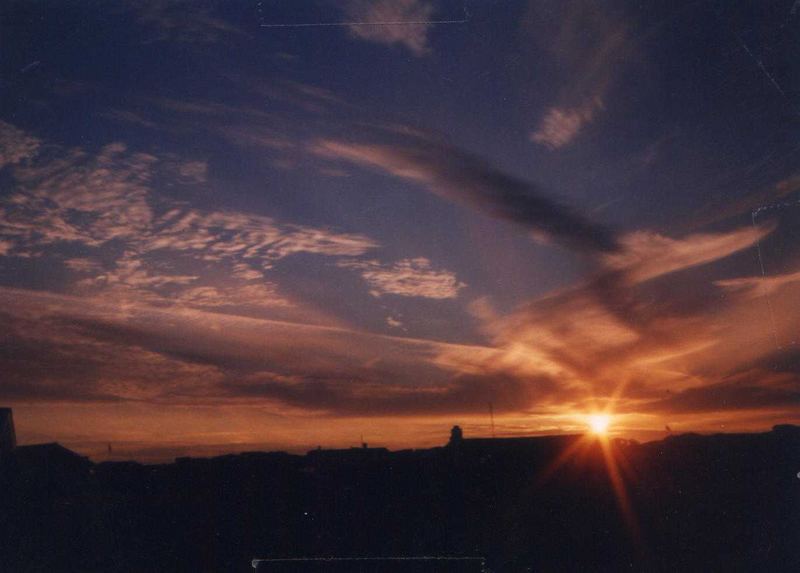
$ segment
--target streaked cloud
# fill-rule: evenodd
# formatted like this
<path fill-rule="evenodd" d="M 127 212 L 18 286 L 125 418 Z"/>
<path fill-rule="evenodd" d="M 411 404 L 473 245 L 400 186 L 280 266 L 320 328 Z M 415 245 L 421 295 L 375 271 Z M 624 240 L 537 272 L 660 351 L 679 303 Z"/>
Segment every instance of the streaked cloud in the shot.
<path fill-rule="evenodd" d="M 618 248 L 614 232 L 585 218 L 576 212 L 544 194 L 536 185 L 504 173 L 475 156 L 425 135 L 407 134 L 396 144 L 356 143 L 327 139 L 318 140 L 311 147 L 312 152 L 322 157 L 342 160 L 383 171 L 391 175 L 420 184 L 435 194 L 448 199 L 466 203 L 489 215 L 517 223 L 538 234 L 542 234 L 580 251 L 593 252 L 612 252 Z"/>
<path fill-rule="evenodd" d="M 231 36 L 239 36 L 245 34 L 241 29 L 215 14 L 215 2 L 189 2 L 185 0 L 143 0 L 130 3 L 129 7 L 136 21 L 146 29 L 147 33 L 143 42 L 148 43 L 166 41 L 189 43 L 214 43 Z"/>
<path fill-rule="evenodd" d="M 671 393 L 666 397 L 645 405 L 644 408 L 676 414 L 713 412 L 722 409 L 729 412 L 739 410 L 785 412 L 795 415 L 800 407 L 800 390 L 798 386 L 798 372 L 776 372 L 764 369 L 753 369 L 732 375 L 719 382 L 695 386 L 675 393 Z"/>
<path fill-rule="evenodd" d="M 715 284 L 727 290 L 740 293 L 753 298 L 775 294 L 784 287 L 800 281 L 800 272 L 795 272 L 785 274 L 768 276 L 752 277 L 745 277 L 715 281 Z"/>
<path fill-rule="evenodd" d="M 752 218 L 757 217 L 760 212 L 789 206 L 783 203 L 787 198 L 800 191 L 800 174 L 794 173 L 771 184 L 734 198 L 729 197 L 727 193 L 708 201 L 692 219 L 692 226 L 701 226 L 731 219 L 744 215 L 748 215 Z"/>
<path fill-rule="evenodd" d="M 60 402 L 74 400 L 108 402 L 138 400 L 154 404 L 259 404 L 288 411 L 324 412 L 339 415 L 363 415 L 470 412 L 484 411 L 487 396 L 497 391 L 507 397 L 498 407 L 506 408 L 512 403 L 523 406 L 530 391 L 524 381 L 498 376 L 469 375 L 435 364 L 433 358 L 445 348 L 482 349 L 426 340 L 376 335 L 349 329 L 241 317 L 189 309 L 159 308 L 139 303 L 135 312 L 119 315 L 116 300 L 90 299 L 0 288 L 0 314 L 6 351 L 0 353 L 2 366 L 15 369 L 14 383 L 0 386 L 0 396 L 4 399 Z M 19 349 L 39 347 L 35 367 L 27 368 L 22 361 L 35 358 Z M 91 370 L 98 361 L 104 367 Z"/>
<path fill-rule="evenodd" d="M 176 297 L 177 302 L 192 307 L 211 309 L 223 307 L 234 307 L 267 308 L 291 306 L 292 302 L 282 295 L 274 283 L 261 282 L 254 284 L 238 285 L 218 288 L 209 286 L 195 287 L 181 291 Z"/>
<path fill-rule="evenodd" d="M 609 268 L 625 272 L 627 277 L 636 282 L 640 282 L 719 259 L 752 245 L 772 231 L 774 227 L 768 225 L 761 227 L 750 226 L 726 233 L 715 233 L 695 234 L 679 239 L 673 239 L 650 231 L 634 231 L 620 238 L 621 248 L 620 252 L 607 255 L 603 261 Z"/>
<path fill-rule="evenodd" d="M 358 271 L 371 288 L 370 293 L 376 297 L 389 294 L 410 297 L 419 297 L 433 299 L 443 299 L 456 298 L 460 290 L 466 286 L 456 278 L 455 274 L 449 271 L 435 269 L 429 260 L 423 257 L 412 259 L 404 259 L 390 265 L 384 265 L 375 260 L 361 261 L 346 260 L 338 263 L 339 267 L 354 269 Z"/>
<path fill-rule="evenodd" d="M 110 109 L 99 113 L 100 117 L 117 122 L 136 125 L 150 129 L 154 129 L 158 128 L 158 124 L 155 122 L 148 119 L 140 114 L 130 110 L 114 109 Z"/>

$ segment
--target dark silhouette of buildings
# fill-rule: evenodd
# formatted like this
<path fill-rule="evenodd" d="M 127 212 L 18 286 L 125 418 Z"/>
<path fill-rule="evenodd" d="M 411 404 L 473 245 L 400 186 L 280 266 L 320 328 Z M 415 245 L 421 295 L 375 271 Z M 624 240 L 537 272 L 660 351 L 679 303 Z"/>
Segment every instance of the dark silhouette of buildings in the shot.
<path fill-rule="evenodd" d="M 6 454 L 14 450 L 16 446 L 16 437 L 13 418 L 13 413 L 11 408 L 0 408 L 0 455 Z"/>
<path fill-rule="evenodd" d="M 203 459 L 182 458 L 171 464 L 145 465 L 134 462 L 94 463 L 56 444 L 18 447 L 0 462 L 0 571 L 252 571 L 251 560 L 263 557 L 262 571 L 394 571 L 390 556 L 477 558 L 448 563 L 457 569 L 427 569 L 447 562 L 408 561 L 403 571 L 456 571 L 485 562 L 486 571 L 517 573 L 532 571 L 800 571 L 800 427 L 784 425 L 759 434 L 675 435 L 647 444 L 614 439 L 602 447 L 599 439 L 568 436 L 493 439 L 467 438 L 454 428 L 448 445 L 432 449 L 393 451 L 373 447 L 313 451 L 301 456 L 280 452 L 256 452 Z M 607 467 L 607 455 L 618 461 L 618 476 L 624 485 L 625 503 Z M 289 562 L 291 558 L 339 558 L 320 570 L 322 561 Z"/>
<path fill-rule="evenodd" d="M 307 452 L 306 457 L 311 464 L 315 465 L 348 464 L 346 465 L 358 464 L 366 462 L 378 462 L 387 459 L 390 452 L 385 448 L 371 448 L 364 442 L 360 448 L 356 447 L 341 449 L 324 449 L 320 448 Z"/>
<path fill-rule="evenodd" d="M 80 455 L 56 442 L 21 446 L 16 447 L 10 457 L 13 463 L 28 470 L 39 471 L 46 473 L 58 475 L 83 475 L 89 473 L 94 464 L 86 457 Z"/>

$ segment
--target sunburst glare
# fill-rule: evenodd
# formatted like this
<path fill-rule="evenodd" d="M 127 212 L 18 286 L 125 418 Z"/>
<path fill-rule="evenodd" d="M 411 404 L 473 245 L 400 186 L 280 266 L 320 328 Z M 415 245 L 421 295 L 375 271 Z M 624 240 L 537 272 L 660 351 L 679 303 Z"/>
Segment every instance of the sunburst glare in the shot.
<path fill-rule="evenodd" d="M 606 435 L 608 431 L 611 421 L 611 416 L 607 414 L 592 414 L 587 417 L 587 421 L 591 432 L 597 435 Z"/>

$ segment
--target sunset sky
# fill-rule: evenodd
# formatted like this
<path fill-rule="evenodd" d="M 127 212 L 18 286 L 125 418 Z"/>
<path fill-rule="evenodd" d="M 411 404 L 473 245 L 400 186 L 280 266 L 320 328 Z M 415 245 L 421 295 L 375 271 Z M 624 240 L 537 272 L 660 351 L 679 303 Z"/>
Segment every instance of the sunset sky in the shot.
<path fill-rule="evenodd" d="M 13 406 L 19 442 L 58 441 L 98 460 L 109 454 L 146 460 L 244 450 L 349 446 L 364 441 L 394 448 L 442 444 L 456 422 L 471 436 L 490 434 L 490 403 L 498 436 L 584 431 L 588 413 L 612 412 L 612 433 L 648 440 L 672 432 L 761 430 L 800 419 L 800 13 L 794 0 L 670 2 L 380 0 L 137 2 L 9 2 L 0 18 L 0 406 Z"/>

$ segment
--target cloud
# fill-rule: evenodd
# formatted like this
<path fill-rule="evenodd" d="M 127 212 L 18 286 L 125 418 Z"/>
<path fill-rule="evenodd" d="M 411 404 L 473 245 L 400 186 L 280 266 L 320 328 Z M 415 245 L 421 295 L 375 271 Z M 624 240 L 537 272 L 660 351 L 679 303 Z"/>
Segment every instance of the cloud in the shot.
<path fill-rule="evenodd" d="M 217 131 L 227 140 L 235 145 L 243 147 L 249 147 L 264 148 L 275 151 L 284 151 L 293 148 L 294 144 L 284 136 L 269 128 L 249 125 L 220 126 Z"/>
<path fill-rule="evenodd" d="M 348 32 L 355 38 L 371 42 L 388 45 L 401 45 L 418 57 L 429 54 L 428 35 L 434 10 L 433 4 L 425 0 L 348 0 L 343 6 Z"/>
<path fill-rule="evenodd" d="M 746 296 L 753 298 L 772 295 L 786 286 L 795 283 L 800 282 L 800 272 L 796 272 L 779 275 L 755 277 L 745 277 L 715 281 L 714 284 L 728 290 L 742 293 Z"/>
<path fill-rule="evenodd" d="M 404 133 L 398 143 L 355 143 L 336 140 L 318 140 L 310 149 L 319 156 L 363 165 L 414 182 L 443 197 L 464 201 L 485 212 L 517 222 L 592 256 L 592 274 L 578 285 L 536 299 L 505 317 L 489 311 L 479 315 L 492 348 L 443 348 L 432 360 L 440 368 L 471 376 L 536 381 L 517 397 L 535 397 L 537 412 L 585 411 L 611 402 L 618 411 L 663 413 L 657 406 L 660 391 L 678 392 L 722 383 L 746 363 L 767 355 L 774 349 L 774 340 L 787 336 L 794 317 L 800 320 L 800 309 L 781 298 L 776 314 L 786 319 L 776 325 L 765 324 L 763 309 L 753 307 L 749 281 L 715 282 L 698 269 L 751 247 L 774 230 L 774 225 L 744 227 L 721 232 L 696 233 L 674 239 L 649 230 L 614 233 L 552 203 L 527 184 L 498 172 L 479 160 L 421 134 Z M 793 288 L 795 278 L 776 279 L 768 288 Z M 738 294 L 723 300 L 712 295 L 720 287 Z M 715 401 L 711 409 L 718 413 L 729 411 L 726 401 Z M 681 272 L 667 283 L 658 279 Z M 535 209 L 523 208 L 531 196 Z"/>
<path fill-rule="evenodd" d="M 115 266 L 112 270 L 96 276 L 91 279 L 85 279 L 82 283 L 88 285 L 95 284 L 102 284 L 110 286 L 121 285 L 133 288 L 158 287 L 171 284 L 182 285 L 188 284 L 197 280 L 198 276 L 166 274 L 162 273 L 155 274 L 146 268 L 142 260 L 138 258 L 137 254 L 132 252 L 126 252 L 116 261 Z"/>
<path fill-rule="evenodd" d="M 143 239 L 141 248 L 148 251 L 170 250 L 188 253 L 207 261 L 240 260 L 251 260 L 266 268 L 279 259 L 300 253 L 308 253 L 329 256 L 359 256 L 379 245 L 364 235 L 337 233 L 322 228 L 278 223 L 273 219 L 264 216 L 232 212 L 205 212 L 194 209 L 175 208 L 167 212 L 156 221 L 157 232 Z"/>
<path fill-rule="evenodd" d="M 615 411 L 668 416 L 696 411 L 695 425 L 702 426 L 705 413 L 727 413 L 731 428 L 735 425 L 736 411 L 783 407 L 784 411 L 798 412 L 797 390 L 800 373 L 796 363 L 778 376 L 771 375 L 765 364 L 776 351 L 776 340 L 789 340 L 800 314 L 795 298 L 798 280 L 795 272 L 766 283 L 769 290 L 794 289 L 772 300 L 773 321 L 752 294 L 760 279 L 709 282 L 706 273 L 692 273 L 692 269 L 724 258 L 749 247 L 770 230 L 747 228 L 716 234 L 701 234 L 667 240 L 657 235 L 621 240 L 623 253 L 598 274 L 577 285 L 540 297 L 506 316 L 486 312 L 479 314 L 494 349 L 469 352 L 448 347 L 436 360 L 460 371 L 512 373 L 519 378 L 538 377 L 554 381 L 558 389 L 550 395 L 562 411 L 583 412 L 610 404 Z M 680 270 L 686 272 L 659 285 L 654 279 Z M 713 297 L 715 285 L 731 291 L 736 296 Z M 548 406 L 547 394 L 536 407 Z"/>
<path fill-rule="evenodd" d="M 103 148 L 95 157 L 78 150 L 73 150 L 60 157 L 43 159 L 34 164 L 14 170 L 17 192 L 4 200 L 0 214 L 0 234 L 13 241 L 24 251 L 59 242 L 78 242 L 91 246 L 97 246 L 115 239 L 134 239 L 146 231 L 152 222 L 153 212 L 147 200 L 153 165 L 157 160 L 154 156 L 142 153 L 129 154 L 123 144 L 112 144 Z"/>
<path fill-rule="evenodd" d="M 99 113 L 100 117 L 106 118 L 116 122 L 132 124 L 151 129 L 159 128 L 156 122 L 150 120 L 138 113 L 129 110 L 109 109 L 109 110 Z"/>
<path fill-rule="evenodd" d="M 550 108 L 542 119 L 539 126 L 530 136 L 531 140 L 537 143 L 543 144 L 552 149 L 558 149 L 570 143 L 579 133 L 584 125 L 592 121 L 596 112 L 603 107 L 600 100 L 583 104 L 580 108 Z"/>
<path fill-rule="evenodd" d="M 17 164 L 36 155 L 40 147 L 41 143 L 39 139 L 27 134 L 10 124 L 0 120 L 0 170 L 7 166 Z"/>
<path fill-rule="evenodd" d="M 0 347 L 0 367 L 4 372 L 4 382 L 0 389 L 2 399 L 8 401 L 59 402 L 113 402 L 151 400 L 185 388 L 211 383 L 219 378 L 219 373 L 212 367 L 197 365 L 170 358 L 162 354 L 135 346 L 124 346 L 87 336 L 75 324 L 41 311 L 33 313 L 4 308 L 0 315 L 3 343 Z"/>
<path fill-rule="evenodd" d="M 721 197 L 711 200 L 693 217 L 692 225 L 697 227 L 731 219 L 747 213 L 751 218 L 758 216 L 762 211 L 789 206 L 785 203 L 776 202 L 800 191 L 800 174 L 792 174 L 767 187 L 761 188 L 736 198 L 732 198 L 728 193 L 724 193 Z"/>
<path fill-rule="evenodd" d="M 103 270 L 100 262 L 94 259 L 82 257 L 77 258 L 72 258 L 64 260 L 64 266 L 73 271 L 80 273 L 89 273 L 96 274 Z"/>
<path fill-rule="evenodd" d="M 752 245 L 774 230 L 774 226 L 755 227 L 751 226 L 725 233 L 710 233 L 689 235 L 680 239 L 674 239 L 649 231 L 637 231 L 627 234 L 619 240 L 622 247 L 619 252 L 609 254 L 604 257 L 604 263 L 608 268 L 625 272 L 628 279 L 641 282 L 681 270 L 704 264 L 727 256 Z"/>
<path fill-rule="evenodd" d="M 227 21 L 214 15 L 216 2 L 189 2 L 185 0 L 138 0 L 128 4 L 137 22 L 150 32 L 144 43 L 168 41 L 186 43 L 198 43 L 205 44 L 218 42 L 227 37 L 245 35 L 241 29 Z"/>
<path fill-rule="evenodd" d="M 251 267 L 247 264 L 243 263 L 238 263 L 233 266 L 233 276 L 247 281 L 260 279 L 264 278 L 264 273 Z"/>
<path fill-rule="evenodd" d="M 522 22 L 525 41 L 540 49 L 532 57 L 541 58 L 543 53 L 548 55 L 559 71 L 554 83 L 554 103 L 548 107 L 530 136 L 531 140 L 553 149 L 563 148 L 575 140 L 586 125 L 594 121 L 609 101 L 609 94 L 615 77 L 632 58 L 636 48 L 630 32 L 633 27 L 620 3 L 607 3 L 601 6 L 584 0 L 546 0 L 541 2 L 531 2 Z"/>
<path fill-rule="evenodd" d="M 345 328 L 316 326 L 195 311 L 139 305 L 136 312 L 122 316 L 117 313 L 115 302 L 0 288 L 0 319 L 3 344 L 0 361 L 13 384 L 0 386 L 0 399 L 19 401 L 136 401 L 155 404 L 279 406 L 286 413 L 296 411 L 321 412 L 339 415 L 412 415 L 427 413 L 483 412 L 491 396 L 498 412 L 527 406 L 534 395 L 549 391 L 550 386 L 495 373 L 467 373 L 434 364 L 434 358 L 446 348 L 477 352 L 488 349 L 417 339 L 375 335 Z"/>
<path fill-rule="evenodd" d="M 492 376 L 464 375 L 457 378 L 447 385 L 431 387 L 414 387 L 340 378 L 285 378 L 266 373 L 256 375 L 229 385 L 228 390 L 238 396 L 266 399 L 276 399 L 291 406 L 307 408 L 312 404 L 321 410 L 335 412 L 341 416 L 356 415 L 384 416 L 389 415 L 447 415 L 482 412 L 486 409 L 486 404 L 492 402 L 497 411 L 513 411 L 523 409 L 537 398 L 535 381 L 523 381 L 515 377 L 498 375 Z"/>
<path fill-rule="evenodd" d="M 725 410 L 771 410 L 796 412 L 800 407 L 800 371 L 778 373 L 767 370 L 754 369 L 744 372 L 735 374 L 718 383 L 698 385 L 672 394 L 665 398 L 642 405 L 645 409 L 673 413 L 698 413 Z"/>
<path fill-rule="evenodd" d="M 430 260 L 423 257 L 411 259 L 403 259 L 391 265 L 383 265 L 376 260 L 358 261 L 348 260 L 339 262 L 337 266 L 358 270 L 364 279 L 372 287 L 370 293 L 376 297 L 388 294 L 410 297 L 419 297 L 433 299 L 443 299 L 456 298 L 460 290 L 467 285 L 458 281 L 455 275 L 450 271 L 433 269 Z"/>
<path fill-rule="evenodd" d="M 311 147 L 312 152 L 322 157 L 343 160 L 360 165 L 375 168 L 390 174 L 422 185 L 433 193 L 448 199 L 466 203 L 487 214 L 519 224 L 534 232 L 548 236 L 566 246 L 585 252 L 613 252 L 618 248 L 617 239 L 611 230 L 589 221 L 569 208 L 544 195 L 535 185 L 502 172 L 478 158 L 458 149 L 423 135 L 405 136 L 400 144 L 366 144 L 327 139 L 318 140 Z"/>
<path fill-rule="evenodd" d="M 205 183 L 207 180 L 208 164 L 204 161 L 187 161 L 179 164 L 178 167 L 178 173 L 183 183 Z"/>
<path fill-rule="evenodd" d="M 282 294 L 274 283 L 263 282 L 255 284 L 239 285 L 231 287 L 214 287 L 206 286 L 187 289 L 177 294 L 174 299 L 178 303 L 191 307 L 211 309 L 223 307 L 234 307 L 238 306 L 256 308 L 267 308 L 293 306 L 291 302 Z"/>
<path fill-rule="evenodd" d="M 91 297 L 116 298 L 122 306 L 135 303 L 213 308 L 228 311 L 238 308 L 303 311 L 301 306 L 281 292 L 277 284 L 264 278 L 264 273 L 281 260 L 302 253 L 328 257 L 357 257 L 379 246 L 365 235 L 335 232 L 330 229 L 282 223 L 264 215 L 236 212 L 208 211 L 189 207 L 154 191 L 163 181 L 196 184 L 206 181 L 207 165 L 202 161 L 183 160 L 169 154 L 163 157 L 128 150 L 124 144 L 116 143 L 102 147 L 97 153 L 49 146 L 47 154 L 12 168 L 13 192 L 0 199 L 0 256 L 53 259 L 80 276 L 64 287 Z M 12 132 L 16 139 L 27 137 L 21 132 Z"/>

